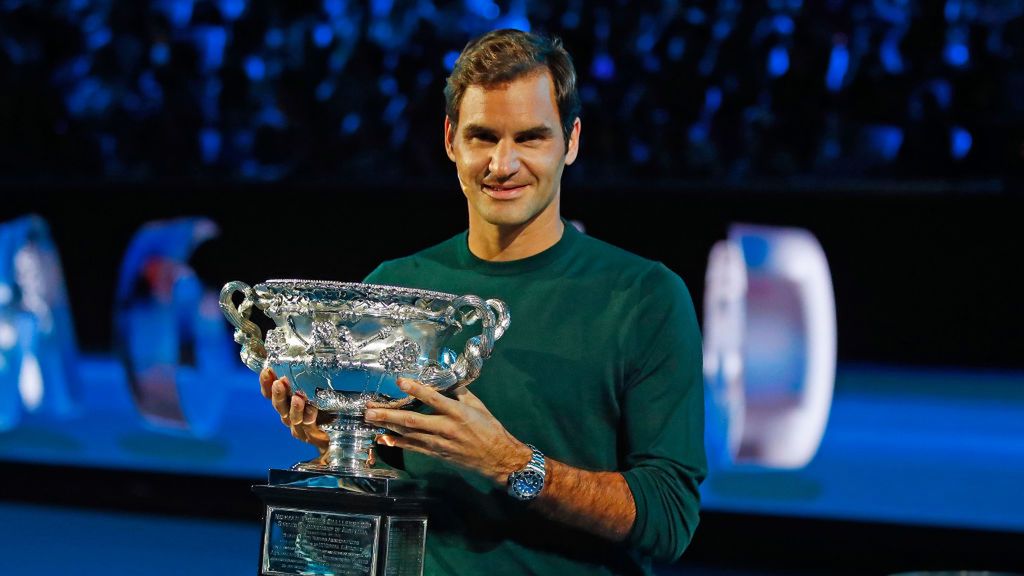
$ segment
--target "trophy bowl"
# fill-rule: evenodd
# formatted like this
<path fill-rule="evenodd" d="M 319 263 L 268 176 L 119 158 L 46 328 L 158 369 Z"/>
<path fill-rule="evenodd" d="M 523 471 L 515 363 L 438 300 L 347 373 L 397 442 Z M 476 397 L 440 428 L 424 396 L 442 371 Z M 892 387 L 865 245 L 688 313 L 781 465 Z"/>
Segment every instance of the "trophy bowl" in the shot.
<path fill-rule="evenodd" d="M 294 469 L 338 473 L 355 476 L 397 476 L 394 470 L 374 467 L 374 438 L 384 430 L 364 422 L 365 407 L 413 408 L 416 400 L 398 389 L 397 378 L 411 378 L 442 392 L 451 392 L 472 382 L 511 321 L 506 305 L 500 300 L 384 285 L 302 280 L 269 280 L 251 287 L 241 281 L 228 282 L 220 292 L 220 308 L 235 329 L 234 340 L 241 345 L 241 360 L 256 373 L 269 366 L 280 377 L 288 376 L 293 392 L 319 408 L 318 425 L 329 436 L 329 446 L 323 463 L 299 463 Z M 455 353 L 445 344 L 464 327 L 480 323 L 481 333 L 468 339 L 461 354 Z M 264 337 L 250 317 L 254 305 L 277 324 Z M 244 295 L 240 304 L 233 303 L 236 291 Z"/>

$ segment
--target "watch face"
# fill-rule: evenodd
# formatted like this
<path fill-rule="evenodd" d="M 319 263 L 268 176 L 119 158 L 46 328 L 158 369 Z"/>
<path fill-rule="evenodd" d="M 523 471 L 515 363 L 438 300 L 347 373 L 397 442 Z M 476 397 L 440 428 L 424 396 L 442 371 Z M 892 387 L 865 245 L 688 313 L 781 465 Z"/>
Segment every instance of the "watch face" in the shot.
<path fill-rule="evenodd" d="M 544 476 L 533 470 L 524 470 L 515 478 L 514 485 L 514 489 L 520 494 L 527 496 L 532 496 L 538 493 L 544 485 Z"/>

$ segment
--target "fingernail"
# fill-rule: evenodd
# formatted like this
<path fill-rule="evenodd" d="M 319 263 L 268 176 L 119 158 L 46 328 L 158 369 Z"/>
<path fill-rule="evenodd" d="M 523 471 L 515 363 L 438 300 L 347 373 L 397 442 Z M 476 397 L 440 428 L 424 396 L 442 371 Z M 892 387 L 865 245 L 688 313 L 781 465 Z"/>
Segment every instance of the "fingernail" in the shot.
<path fill-rule="evenodd" d="M 284 387 L 281 381 L 277 379 L 272 386 L 272 390 L 275 395 L 279 395 L 283 393 Z"/>
<path fill-rule="evenodd" d="M 399 378 L 397 381 L 397 385 L 401 390 L 406 391 L 410 388 L 410 384 L 408 380 L 404 378 Z"/>
<path fill-rule="evenodd" d="M 393 447 L 394 446 L 394 442 L 392 438 L 386 435 L 381 435 L 381 439 L 384 444 L 389 447 Z"/>
<path fill-rule="evenodd" d="M 377 410 L 371 409 L 366 411 L 365 416 L 366 420 L 371 420 L 376 419 L 379 415 L 379 411 Z"/>

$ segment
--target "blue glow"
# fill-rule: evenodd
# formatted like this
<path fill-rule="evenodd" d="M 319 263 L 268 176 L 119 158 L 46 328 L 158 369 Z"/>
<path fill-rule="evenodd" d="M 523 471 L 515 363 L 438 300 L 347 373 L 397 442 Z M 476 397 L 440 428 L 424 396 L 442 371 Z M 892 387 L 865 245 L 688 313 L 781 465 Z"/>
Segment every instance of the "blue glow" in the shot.
<path fill-rule="evenodd" d="M 897 157 L 903 142 L 904 136 L 903 131 L 899 127 L 886 125 L 875 125 L 866 129 L 869 147 L 874 150 L 886 161 L 892 161 Z"/>
<path fill-rule="evenodd" d="M 666 109 L 662 108 L 655 108 L 652 112 L 652 121 L 657 125 L 663 125 L 667 124 L 670 118 L 670 114 Z"/>
<path fill-rule="evenodd" d="M 630 154 L 633 161 L 637 163 L 645 163 L 649 161 L 651 155 L 649 146 L 642 142 L 634 139 L 630 143 Z"/>
<path fill-rule="evenodd" d="M 510 14 L 496 22 L 497 26 L 501 28 L 513 29 L 527 32 L 531 32 L 531 24 L 529 20 L 525 15 L 519 14 Z"/>
<path fill-rule="evenodd" d="M 943 79 L 937 79 L 930 83 L 929 87 L 939 107 L 944 110 L 948 110 L 952 104 L 953 94 L 953 89 L 949 82 Z"/>
<path fill-rule="evenodd" d="M 285 36 L 282 30 L 278 28 L 271 28 L 266 31 L 264 42 L 270 48 L 279 48 L 284 44 Z"/>
<path fill-rule="evenodd" d="M 321 102 L 326 101 L 331 98 L 335 90 L 334 83 L 328 80 L 324 80 L 319 83 L 316 89 L 315 94 L 316 99 Z"/>
<path fill-rule="evenodd" d="M 746 264 L 749 268 L 756 269 L 762 267 L 767 261 L 770 250 L 770 246 L 768 242 L 764 237 L 753 235 L 743 235 L 740 240 L 743 254 Z"/>
<path fill-rule="evenodd" d="M 605 53 L 601 53 L 596 55 L 592 63 L 591 69 L 591 73 L 596 79 L 603 80 L 609 80 L 613 78 L 615 74 L 615 63 L 609 54 Z"/>
<path fill-rule="evenodd" d="M 390 136 L 390 144 L 393 149 L 399 149 L 407 137 L 408 133 L 408 124 L 404 122 L 396 124 Z"/>
<path fill-rule="evenodd" d="M 577 28 L 580 23 L 580 16 L 578 12 L 574 10 L 569 10 L 562 15 L 561 23 L 563 28 L 572 30 Z"/>
<path fill-rule="evenodd" d="M 243 13 L 246 7 L 246 3 L 245 0 L 218 0 L 218 6 L 223 17 L 229 21 L 237 20 Z"/>
<path fill-rule="evenodd" d="M 655 73 L 661 71 L 661 62 L 658 57 L 651 53 L 646 53 L 643 58 L 643 62 L 645 71 Z"/>
<path fill-rule="evenodd" d="M 951 155 L 956 160 L 962 160 L 970 152 L 973 142 L 973 137 L 967 130 L 960 126 L 954 126 L 951 130 Z"/>
<path fill-rule="evenodd" d="M 193 4 L 193 0 L 164 0 L 163 7 L 168 18 L 174 27 L 179 28 L 185 27 L 192 18 Z"/>
<path fill-rule="evenodd" d="M 373 16 L 380 17 L 389 15 L 393 7 L 393 0 L 371 0 L 371 12 Z"/>
<path fill-rule="evenodd" d="M 699 7 L 691 7 L 686 11 L 685 16 L 687 23 L 694 25 L 702 25 L 706 20 L 706 15 Z"/>
<path fill-rule="evenodd" d="M 223 57 L 228 38 L 226 28 L 219 26 L 203 26 L 195 29 L 194 38 L 197 48 L 201 55 L 201 65 L 206 70 L 215 70 L 220 68 L 223 62 Z"/>
<path fill-rule="evenodd" d="M 344 68 L 348 61 L 348 54 L 343 51 L 336 50 L 331 52 L 331 55 L 328 64 L 329 69 L 334 72 L 339 72 Z"/>
<path fill-rule="evenodd" d="M 691 126 L 688 132 L 688 139 L 690 143 L 702 143 L 707 141 L 708 135 L 708 128 L 703 122 L 698 122 Z"/>
<path fill-rule="evenodd" d="M 394 96 L 398 91 L 398 81 L 392 76 L 387 75 L 380 78 L 378 84 L 378 88 L 381 93 L 386 96 Z"/>
<path fill-rule="evenodd" d="M 705 97 L 705 108 L 707 113 L 713 113 L 719 109 L 722 101 L 722 90 L 716 86 L 711 86 L 706 90 Z"/>
<path fill-rule="evenodd" d="M 638 53 L 645 53 L 650 51 L 654 46 L 657 40 L 656 36 L 653 32 L 647 31 L 638 36 L 635 42 L 635 46 Z"/>
<path fill-rule="evenodd" d="M 200 131 L 200 151 L 203 164 L 212 164 L 216 162 L 220 154 L 222 142 L 222 138 L 220 132 L 212 128 L 205 128 Z"/>
<path fill-rule="evenodd" d="M 951 42 L 946 44 L 944 51 L 944 58 L 947 63 L 954 67 L 964 67 L 969 61 L 969 51 L 967 45 L 961 42 Z"/>
<path fill-rule="evenodd" d="M 500 14 L 500 9 L 492 0 L 464 0 L 465 7 L 471 12 L 487 20 L 495 20 Z"/>
<path fill-rule="evenodd" d="M 400 118 L 407 105 L 407 98 L 401 94 L 391 99 L 383 114 L 383 118 L 386 123 L 395 124 Z"/>
<path fill-rule="evenodd" d="M 450 73 L 454 68 L 455 64 L 459 56 L 459 52 L 455 51 L 449 51 L 444 55 L 443 62 L 445 69 Z"/>
<path fill-rule="evenodd" d="M 341 130 L 344 135 L 350 135 L 354 133 L 359 129 L 361 122 L 361 116 L 353 111 L 345 116 L 341 124 Z"/>
<path fill-rule="evenodd" d="M 723 40 L 729 35 L 732 29 L 731 23 L 723 19 L 716 21 L 712 29 L 713 37 L 717 40 Z"/>
<path fill-rule="evenodd" d="M 789 35 L 793 33 L 795 25 L 792 19 L 788 15 L 778 14 L 773 19 L 773 26 L 778 33 L 784 35 Z"/>
<path fill-rule="evenodd" d="M 686 44 L 685 38 L 678 36 L 674 36 L 669 42 L 667 48 L 667 54 L 670 59 L 674 61 L 677 61 L 681 59 L 685 52 Z"/>
<path fill-rule="evenodd" d="M 774 77 L 778 77 L 783 75 L 788 71 L 789 65 L 789 57 L 787 49 L 781 45 L 776 45 L 769 53 L 767 66 L 769 74 Z"/>
<path fill-rule="evenodd" d="M 111 30 L 106 27 L 101 27 L 87 34 L 86 42 L 88 49 L 95 51 L 108 44 L 112 38 Z"/>
<path fill-rule="evenodd" d="M 961 0 L 947 0 L 944 9 L 944 14 L 947 21 L 952 22 L 957 20 L 960 18 L 961 10 Z"/>
<path fill-rule="evenodd" d="M 842 88 L 843 82 L 848 70 L 849 62 L 849 53 L 845 44 L 841 43 L 835 43 L 830 55 L 828 68 L 825 81 L 827 89 L 832 92 L 837 92 Z"/>
<path fill-rule="evenodd" d="M 323 10 L 331 19 L 336 19 L 342 16 L 346 7 L 346 2 L 343 0 L 323 0 L 322 5 Z"/>
<path fill-rule="evenodd" d="M 422 69 L 417 75 L 417 85 L 419 89 L 423 89 L 428 87 L 433 80 L 433 75 L 431 71 L 427 69 Z"/>
<path fill-rule="evenodd" d="M 247 77 L 255 81 L 262 81 L 265 77 L 266 71 L 266 67 L 262 58 L 255 55 L 251 55 L 245 59 L 244 68 Z"/>
<path fill-rule="evenodd" d="M 166 64 L 170 59 L 170 50 L 167 44 L 160 42 L 152 45 L 150 49 L 150 60 L 154 65 L 161 66 Z"/>
<path fill-rule="evenodd" d="M 142 95 L 151 100 L 162 101 L 163 95 L 163 91 L 161 86 L 157 81 L 154 75 L 151 71 L 146 71 L 138 78 L 138 87 Z"/>
<path fill-rule="evenodd" d="M 888 73 L 896 75 L 902 73 L 903 69 L 903 63 L 902 56 L 899 50 L 899 36 L 894 34 L 888 34 L 880 47 L 880 59 L 883 66 Z"/>
<path fill-rule="evenodd" d="M 313 31 L 313 41 L 315 45 L 321 48 L 327 47 L 333 39 L 333 31 L 329 25 L 325 23 L 318 23 Z"/>
<path fill-rule="evenodd" d="M 259 123 L 268 126 L 276 128 L 283 128 L 287 126 L 287 120 L 286 118 L 279 108 L 273 105 L 266 105 L 261 111 L 259 117 Z"/>
<path fill-rule="evenodd" d="M 79 117 L 104 112 L 111 104 L 113 97 L 111 90 L 98 80 L 90 77 L 83 80 L 70 91 L 65 98 L 69 113 L 73 116 Z"/>
<path fill-rule="evenodd" d="M 833 137 L 826 139 L 824 144 L 822 153 L 825 158 L 831 160 L 837 159 L 841 153 L 841 148 L 837 139 Z"/>

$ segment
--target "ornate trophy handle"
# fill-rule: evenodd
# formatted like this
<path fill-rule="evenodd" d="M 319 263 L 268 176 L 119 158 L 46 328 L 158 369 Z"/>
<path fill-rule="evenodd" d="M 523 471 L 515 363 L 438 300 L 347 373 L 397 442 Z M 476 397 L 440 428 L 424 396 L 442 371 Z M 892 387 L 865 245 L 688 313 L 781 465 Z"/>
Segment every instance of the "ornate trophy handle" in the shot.
<path fill-rule="evenodd" d="M 256 294 L 250 286 L 240 281 L 233 281 L 224 285 L 220 293 L 219 304 L 222 311 L 232 325 L 236 328 L 234 332 L 234 341 L 242 346 L 240 354 L 243 363 L 252 370 L 258 373 L 262 370 L 267 354 L 260 328 L 250 320 L 251 310 L 256 300 Z M 234 304 L 232 298 L 235 292 L 243 292 L 244 300 L 237 308 Z"/>
<path fill-rule="evenodd" d="M 474 315 L 481 320 L 482 330 L 480 335 L 472 337 L 467 341 L 463 352 L 456 360 L 453 366 L 453 371 L 457 380 L 450 390 L 453 391 L 470 383 L 478 377 L 484 360 L 490 356 L 495 342 L 502 337 L 510 323 L 510 317 L 507 306 L 503 301 L 495 299 L 485 300 L 475 296 L 462 296 L 451 303 L 456 310 L 466 307 L 472 307 L 474 311 L 466 314 L 471 321 Z"/>

